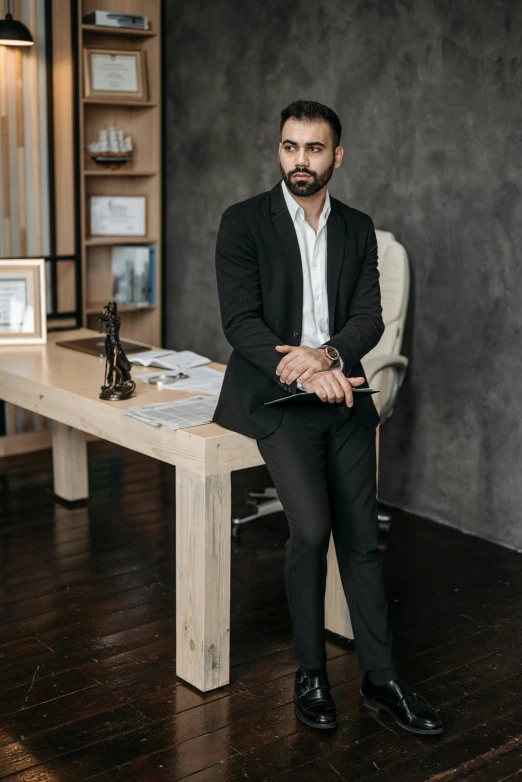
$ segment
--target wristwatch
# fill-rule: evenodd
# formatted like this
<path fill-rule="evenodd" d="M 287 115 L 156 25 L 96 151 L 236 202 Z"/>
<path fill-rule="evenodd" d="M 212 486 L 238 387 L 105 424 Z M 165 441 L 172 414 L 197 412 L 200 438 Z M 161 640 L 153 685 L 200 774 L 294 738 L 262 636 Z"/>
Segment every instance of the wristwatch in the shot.
<path fill-rule="evenodd" d="M 328 358 L 332 359 L 332 365 L 339 361 L 340 355 L 338 349 L 330 345 L 323 345 L 319 347 L 321 347 L 324 351 Z"/>

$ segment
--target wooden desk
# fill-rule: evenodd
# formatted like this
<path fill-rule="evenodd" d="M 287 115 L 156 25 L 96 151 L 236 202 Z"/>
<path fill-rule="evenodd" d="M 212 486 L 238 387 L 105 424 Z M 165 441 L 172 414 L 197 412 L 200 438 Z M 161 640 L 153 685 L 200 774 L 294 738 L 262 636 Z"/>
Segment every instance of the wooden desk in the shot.
<path fill-rule="evenodd" d="M 104 359 L 54 345 L 57 340 L 94 336 L 96 331 L 82 329 L 50 333 L 47 346 L 0 347 L 0 398 L 53 420 L 53 448 L 54 490 L 59 497 L 71 501 L 85 499 L 89 495 L 86 432 L 176 466 L 176 673 L 202 692 L 228 684 L 229 680 L 231 510 L 231 471 L 264 463 L 254 440 L 212 423 L 173 431 L 165 427 L 154 427 L 121 414 L 120 410 L 128 406 L 185 398 L 197 392 L 161 390 L 138 381 L 135 396 L 122 402 L 103 401 L 98 396 L 104 373 Z M 353 637 L 332 540 L 330 540 L 326 608 L 326 627 L 342 636 Z M 213 362 L 210 366 L 224 371 L 225 365 Z"/>

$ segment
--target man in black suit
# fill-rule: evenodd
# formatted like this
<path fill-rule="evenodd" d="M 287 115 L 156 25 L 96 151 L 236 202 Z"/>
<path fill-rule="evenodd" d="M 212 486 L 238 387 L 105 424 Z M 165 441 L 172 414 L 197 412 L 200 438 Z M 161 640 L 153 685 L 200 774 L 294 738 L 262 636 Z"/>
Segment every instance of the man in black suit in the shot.
<path fill-rule="evenodd" d="M 282 179 L 270 190 L 228 207 L 221 218 L 216 247 L 216 270 L 222 324 L 226 338 L 233 347 L 213 421 L 256 440 L 289 522 L 284 575 L 294 634 L 297 668 L 294 693 L 296 714 L 306 724 L 316 728 L 335 728 L 336 714 L 326 669 L 324 604 L 329 540 L 332 533 L 343 587 L 349 607 L 359 665 L 364 674 L 360 695 L 362 706 L 389 711 L 400 726 L 415 733 L 432 734 L 444 731 L 442 719 L 397 673 L 394 663 L 378 538 L 375 437 L 379 417 L 370 395 L 353 400 L 353 386 L 368 386 L 360 360 L 377 344 L 384 330 L 380 297 L 376 234 L 370 216 L 328 195 L 327 183 L 342 161 L 341 124 L 335 112 L 320 103 L 298 100 L 281 112 L 279 158 Z M 265 406 L 265 402 L 304 391 L 317 394 L 324 404 Z"/>

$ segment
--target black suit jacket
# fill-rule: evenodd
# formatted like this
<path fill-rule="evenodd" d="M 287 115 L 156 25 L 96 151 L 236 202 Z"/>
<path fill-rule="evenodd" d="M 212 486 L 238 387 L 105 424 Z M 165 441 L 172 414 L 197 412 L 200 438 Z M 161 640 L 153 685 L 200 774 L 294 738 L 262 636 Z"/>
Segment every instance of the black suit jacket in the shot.
<path fill-rule="evenodd" d="M 299 393 L 296 381 L 286 387 L 274 370 L 286 354 L 275 350 L 276 345 L 300 345 L 303 310 L 303 283 L 301 258 L 296 232 L 285 201 L 280 180 L 271 190 L 230 206 L 223 213 L 217 237 L 215 264 L 222 325 L 226 337 L 232 348 L 213 421 L 226 428 L 256 439 L 264 438 L 278 427 L 284 411 L 278 406 L 264 407 L 264 402 L 292 393 Z M 327 222 L 327 286 L 330 339 L 325 343 L 335 346 L 344 360 L 344 376 L 365 376 L 360 361 L 378 342 L 384 330 L 377 262 L 377 244 L 373 222 L 370 216 L 330 196 L 331 209 Z M 371 396 L 355 400 L 352 409 L 365 426 L 375 428 L 380 420 Z M 339 405 L 345 414 L 351 413 L 344 402 Z"/>

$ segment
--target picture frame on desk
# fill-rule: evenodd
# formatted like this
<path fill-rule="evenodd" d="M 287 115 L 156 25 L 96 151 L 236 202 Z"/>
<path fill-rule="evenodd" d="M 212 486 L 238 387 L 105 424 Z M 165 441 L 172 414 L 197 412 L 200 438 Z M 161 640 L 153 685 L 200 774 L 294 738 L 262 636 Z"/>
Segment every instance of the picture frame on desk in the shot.
<path fill-rule="evenodd" d="M 105 99 L 109 102 L 113 99 L 122 99 L 139 102 L 148 101 L 147 79 L 145 51 L 140 49 L 132 50 L 86 47 L 83 51 L 84 55 L 84 97 Z"/>
<path fill-rule="evenodd" d="M 46 344 L 47 340 L 45 259 L 0 259 L 0 347 L 12 345 L 31 345 Z"/>
<path fill-rule="evenodd" d="M 89 196 L 90 236 L 94 238 L 106 236 L 123 237 L 146 237 L 148 228 L 147 223 L 147 195 L 121 196 L 117 195 L 111 196 L 99 195 L 101 196 Z"/>

